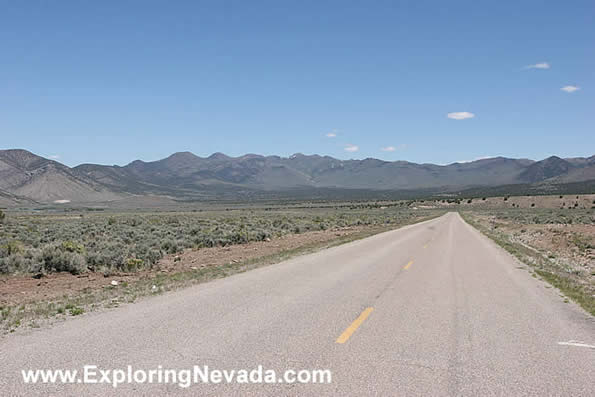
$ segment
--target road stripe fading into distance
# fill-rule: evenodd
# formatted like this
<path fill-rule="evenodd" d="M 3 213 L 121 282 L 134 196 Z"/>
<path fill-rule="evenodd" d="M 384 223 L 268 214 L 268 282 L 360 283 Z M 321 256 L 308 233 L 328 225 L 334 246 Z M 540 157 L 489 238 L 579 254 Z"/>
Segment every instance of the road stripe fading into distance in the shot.
<path fill-rule="evenodd" d="M 374 309 L 371 307 L 365 309 L 355 321 L 342 333 L 336 341 L 336 343 L 342 344 L 346 342 L 350 337 L 357 329 L 366 319 Z"/>
<path fill-rule="evenodd" d="M 404 268 L 405 270 L 409 269 L 412 264 L 413 264 L 413 260 L 411 260 L 411 262 L 410 260 Z"/>

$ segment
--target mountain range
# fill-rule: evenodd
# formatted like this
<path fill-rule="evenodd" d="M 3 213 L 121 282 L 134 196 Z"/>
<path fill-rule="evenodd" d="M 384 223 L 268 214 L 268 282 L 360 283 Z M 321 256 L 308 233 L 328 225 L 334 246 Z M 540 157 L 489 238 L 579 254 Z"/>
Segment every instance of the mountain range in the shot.
<path fill-rule="evenodd" d="M 595 180 L 595 156 L 584 158 L 562 158 L 554 156 L 538 161 L 497 157 L 447 165 L 419 164 L 403 161 L 390 162 L 371 158 L 360 160 L 341 160 L 326 156 L 296 154 L 286 157 L 249 154 L 239 157 L 230 157 L 218 152 L 208 157 L 200 157 L 188 152 L 176 153 L 162 160 L 147 162 L 136 160 L 125 166 L 84 164 L 72 168 L 21 149 L 0 150 L 0 206 L 23 206 L 39 203 L 95 203 L 116 201 L 126 198 L 151 195 L 164 196 L 180 200 L 192 200 L 217 197 L 221 192 L 241 195 L 258 192 L 290 192 L 298 190 L 335 189 L 355 189 L 377 191 L 396 191 L 428 189 L 446 192 L 469 188 L 522 184 L 560 184 Z"/>

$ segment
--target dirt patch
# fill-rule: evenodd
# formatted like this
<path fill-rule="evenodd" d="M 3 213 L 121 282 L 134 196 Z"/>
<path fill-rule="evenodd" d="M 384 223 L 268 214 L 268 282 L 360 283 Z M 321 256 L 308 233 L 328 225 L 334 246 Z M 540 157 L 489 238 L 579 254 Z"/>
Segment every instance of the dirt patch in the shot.
<path fill-rule="evenodd" d="M 592 247 L 595 247 L 595 227 L 588 225 L 528 225 L 513 232 L 514 237 L 522 242 L 535 248 L 544 253 L 551 259 L 558 259 L 564 262 L 575 270 L 585 270 L 591 272 L 595 272 L 595 252 Z"/>
<path fill-rule="evenodd" d="M 253 242 L 245 244 L 223 247 L 203 248 L 199 250 L 187 250 L 180 254 L 168 256 L 162 259 L 154 269 L 135 273 L 123 273 L 108 275 L 97 273 L 87 273 L 79 275 L 72 275 L 68 273 L 49 274 L 38 279 L 28 275 L 0 276 L 0 306 L 12 306 L 42 300 L 48 301 L 111 287 L 114 280 L 117 284 L 130 283 L 140 280 L 153 278 L 161 274 L 175 273 L 249 261 L 261 257 L 266 257 L 315 243 L 326 242 L 363 231 L 364 227 L 350 227 L 332 230 L 307 232 L 302 234 L 291 234 L 269 241 Z"/>
<path fill-rule="evenodd" d="M 588 224 L 524 224 L 512 221 L 505 221 L 492 216 L 475 216 L 485 227 L 507 234 L 512 242 L 518 242 L 541 253 L 550 260 L 573 272 L 583 272 L 589 276 L 595 274 L 595 226 Z"/>

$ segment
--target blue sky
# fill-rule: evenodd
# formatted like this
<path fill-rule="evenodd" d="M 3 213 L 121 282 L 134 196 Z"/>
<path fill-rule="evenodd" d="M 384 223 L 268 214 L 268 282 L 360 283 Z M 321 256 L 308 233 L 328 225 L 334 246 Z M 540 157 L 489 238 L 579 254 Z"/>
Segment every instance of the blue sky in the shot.
<path fill-rule="evenodd" d="M 325 154 L 344 159 L 374 157 L 388 160 L 445 163 L 498 155 L 539 159 L 555 154 L 565 157 L 595 155 L 595 7 L 592 1 L 279 1 L 62 1 L 3 1 L 0 13 L 0 131 L 2 148 L 24 148 L 72 165 L 88 162 L 123 165 L 135 159 L 156 160 L 177 151 L 190 151 L 203 156 L 219 151 L 233 156 L 248 153 L 290 155 L 297 152 Z"/>

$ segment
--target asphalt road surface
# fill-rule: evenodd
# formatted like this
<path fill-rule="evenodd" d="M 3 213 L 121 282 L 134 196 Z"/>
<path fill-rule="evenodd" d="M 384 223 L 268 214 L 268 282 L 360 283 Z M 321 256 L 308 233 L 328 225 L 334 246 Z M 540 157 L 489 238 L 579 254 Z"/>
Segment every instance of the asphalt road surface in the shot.
<path fill-rule="evenodd" d="M 50 327 L 0 339 L 0 395 L 336 395 L 439 395 L 462 396 L 494 395 L 513 396 L 519 395 L 594 396 L 595 388 L 595 324 L 592 317 L 572 303 L 566 303 L 557 290 L 535 278 L 515 260 L 466 223 L 456 213 L 277 264 L 153 298 L 107 312 L 90 314 Z M 174 384 L 123 384 L 116 388 L 106 384 L 24 385 L 21 369 L 79 369 L 94 364 L 101 369 L 160 369 L 192 369 L 194 365 L 221 370 L 251 370 L 261 365 L 282 375 L 285 370 L 329 369 L 332 373 L 331 384 L 276 383 L 272 384 L 195 384 L 186 389 Z"/>

